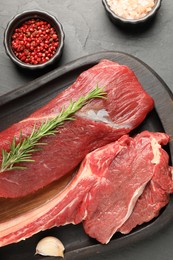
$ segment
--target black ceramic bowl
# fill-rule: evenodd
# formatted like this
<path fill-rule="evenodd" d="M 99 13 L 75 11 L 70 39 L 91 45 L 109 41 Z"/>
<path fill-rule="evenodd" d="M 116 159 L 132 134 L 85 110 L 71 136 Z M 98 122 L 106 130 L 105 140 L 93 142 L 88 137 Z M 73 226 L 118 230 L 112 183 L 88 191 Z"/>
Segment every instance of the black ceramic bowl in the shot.
<path fill-rule="evenodd" d="M 44 11 L 36 10 L 31 10 L 29 11 L 25 11 L 20 14 L 18 14 L 14 17 L 11 20 L 8 24 L 5 30 L 4 35 L 4 44 L 7 55 L 9 56 L 14 63 L 23 68 L 32 69 L 32 70 L 37 69 L 42 69 L 50 65 L 51 65 L 60 58 L 63 50 L 64 43 L 64 39 L 65 35 L 61 23 L 52 15 Z M 59 40 L 59 44 L 53 57 L 51 58 L 47 61 L 41 64 L 37 64 L 35 65 L 24 62 L 23 62 L 19 59 L 18 59 L 13 51 L 11 43 L 12 41 L 12 36 L 14 32 L 15 29 L 20 27 L 23 23 L 31 19 L 37 19 L 45 21 L 49 23 L 55 30 Z"/>
<path fill-rule="evenodd" d="M 155 0 L 155 4 L 151 11 L 146 14 L 146 15 L 141 18 L 137 19 L 126 19 L 117 15 L 111 10 L 109 4 L 108 6 L 107 0 L 102 0 L 103 6 L 104 6 L 107 13 L 109 17 L 113 23 L 121 25 L 125 27 L 132 27 L 136 26 L 141 25 L 147 22 L 150 22 L 151 20 L 155 15 L 159 9 L 161 5 L 161 1 L 163 0 Z"/>

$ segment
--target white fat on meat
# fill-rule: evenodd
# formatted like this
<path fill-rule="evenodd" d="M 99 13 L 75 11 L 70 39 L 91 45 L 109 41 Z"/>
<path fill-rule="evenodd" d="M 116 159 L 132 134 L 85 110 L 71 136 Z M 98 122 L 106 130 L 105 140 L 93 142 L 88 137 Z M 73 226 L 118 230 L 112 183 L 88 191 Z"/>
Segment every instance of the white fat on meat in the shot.
<path fill-rule="evenodd" d="M 171 172 L 172 178 L 173 180 L 173 167 L 171 167 Z"/>
<path fill-rule="evenodd" d="M 25 119 L 24 119 L 20 122 L 18 123 L 20 123 L 29 122 L 27 121 L 31 122 L 32 122 L 32 121 L 36 123 L 36 122 L 45 121 L 53 118 L 57 116 L 57 114 L 50 114 L 52 115 L 48 115 L 39 117 L 29 117 Z"/>
<path fill-rule="evenodd" d="M 77 116 L 91 120 L 96 122 L 100 122 L 110 125 L 110 126 L 118 129 L 125 128 L 125 125 L 121 126 L 120 124 L 115 124 L 111 119 L 108 112 L 104 109 L 105 108 L 99 110 L 93 109 L 86 110 L 84 111 L 80 111 L 76 113 L 77 115 Z M 127 128 L 129 127 L 127 124 Z"/>
<path fill-rule="evenodd" d="M 161 154 L 160 153 L 161 146 L 155 138 L 152 138 L 151 143 L 152 148 L 153 152 L 153 158 L 151 162 L 154 164 L 158 164 L 160 162 L 160 158 Z"/>
<path fill-rule="evenodd" d="M 86 111 L 84 112 L 86 113 L 80 112 L 78 114 L 83 116 L 81 117 L 84 117 L 95 121 L 99 121 L 104 122 L 110 124 L 114 123 L 110 120 L 110 118 L 108 113 L 105 109 L 95 110 L 91 109 Z"/>
<path fill-rule="evenodd" d="M 132 197 L 130 202 L 128 206 L 128 210 L 126 215 L 123 220 L 123 223 L 125 223 L 125 221 L 129 218 L 132 213 L 136 203 L 138 199 L 142 194 L 148 182 L 148 181 L 145 183 L 144 183 L 134 192 L 133 197 Z M 121 225 L 119 226 L 122 226 L 122 222 Z"/>

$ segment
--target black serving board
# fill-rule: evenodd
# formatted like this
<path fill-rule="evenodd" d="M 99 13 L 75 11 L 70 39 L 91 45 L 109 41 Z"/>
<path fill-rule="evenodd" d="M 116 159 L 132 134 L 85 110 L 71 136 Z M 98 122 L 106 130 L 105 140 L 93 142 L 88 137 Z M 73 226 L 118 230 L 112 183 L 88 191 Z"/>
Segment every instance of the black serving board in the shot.
<path fill-rule="evenodd" d="M 150 131 L 159 131 L 168 133 L 171 138 L 170 143 L 165 148 L 168 152 L 170 156 L 170 163 L 172 166 L 173 154 L 173 118 L 172 114 L 173 108 L 173 96 L 169 89 L 160 77 L 148 66 L 138 59 L 128 54 L 116 52 L 102 52 L 81 58 L 49 73 L 14 91 L 0 97 L 0 130 L 4 129 L 13 123 L 18 121 L 24 118 L 37 109 L 42 106 L 74 82 L 78 75 L 85 70 L 96 64 L 102 59 L 108 59 L 128 66 L 133 70 L 146 91 L 152 96 L 155 102 L 155 107 L 145 120 L 134 132 L 139 132 L 146 129 Z M 84 232 L 81 225 L 68 225 L 63 227 L 55 228 L 39 233 L 24 241 L 0 248 L 0 260 L 10 260 L 17 259 L 19 260 L 56 259 L 52 257 L 35 256 L 35 248 L 38 241 L 43 237 L 50 235 L 57 236 L 65 245 L 65 260 L 90 259 L 94 259 L 109 252 L 113 252 L 134 242 L 155 234 L 160 231 L 173 219 L 173 198 L 171 197 L 169 204 L 163 209 L 158 217 L 152 221 L 144 225 L 137 227 L 134 231 L 127 235 L 115 234 L 108 245 L 102 245 L 93 239 L 89 238 Z"/>

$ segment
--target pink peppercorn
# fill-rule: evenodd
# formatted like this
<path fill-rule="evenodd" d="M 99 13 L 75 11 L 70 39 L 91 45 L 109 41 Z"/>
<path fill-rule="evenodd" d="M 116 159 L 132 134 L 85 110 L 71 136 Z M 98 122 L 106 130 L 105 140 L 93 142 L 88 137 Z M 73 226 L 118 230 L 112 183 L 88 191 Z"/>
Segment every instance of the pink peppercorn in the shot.
<path fill-rule="evenodd" d="M 12 36 L 12 49 L 17 58 L 21 60 L 22 62 L 35 65 L 37 64 L 41 64 L 46 62 L 54 56 L 59 45 L 59 41 L 57 32 L 56 31 L 47 21 L 43 21 L 39 19 L 30 19 L 25 22 L 18 28 L 16 28 Z"/>

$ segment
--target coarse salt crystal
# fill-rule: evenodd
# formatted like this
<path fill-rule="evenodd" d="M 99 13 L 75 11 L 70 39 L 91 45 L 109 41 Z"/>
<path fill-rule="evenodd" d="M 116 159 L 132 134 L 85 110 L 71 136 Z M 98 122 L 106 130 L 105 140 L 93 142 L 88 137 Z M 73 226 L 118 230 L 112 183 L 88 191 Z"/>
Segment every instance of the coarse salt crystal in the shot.
<path fill-rule="evenodd" d="M 126 19 L 138 19 L 143 17 L 150 11 L 151 11 L 155 4 L 155 0 L 107 0 L 108 5 L 109 5 L 111 10 L 117 15 Z"/>

